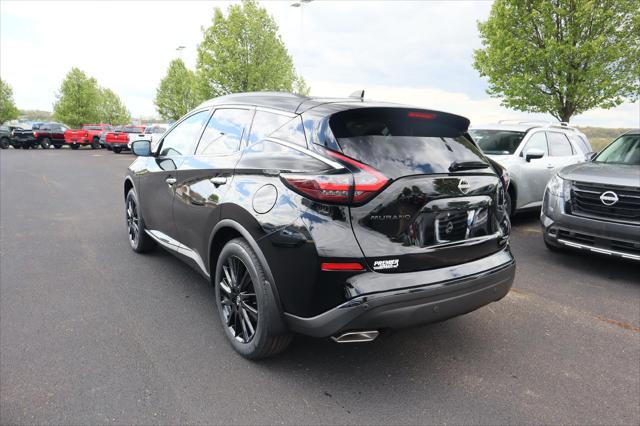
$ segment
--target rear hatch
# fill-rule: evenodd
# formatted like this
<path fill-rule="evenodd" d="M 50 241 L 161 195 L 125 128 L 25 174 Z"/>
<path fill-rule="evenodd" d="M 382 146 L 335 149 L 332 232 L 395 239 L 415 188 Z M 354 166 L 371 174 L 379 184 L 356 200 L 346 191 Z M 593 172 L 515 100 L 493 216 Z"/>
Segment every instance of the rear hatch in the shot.
<path fill-rule="evenodd" d="M 388 182 L 375 197 L 363 204 L 350 206 L 353 231 L 370 268 L 379 272 L 405 272 L 431 269 L 473 261 L 498 251 L 503 247 L 506 240 L 499 224 L 503 220 L 502 201 L 503 188 L 499 178 L 484 155 L 465 135 L 469 122 L 465 118 L 441 112 L 400 108 L 359 108 L 334 114 L 329 121 L 332 132 L 344 155 L 377 170 L 387 178 Z"/>

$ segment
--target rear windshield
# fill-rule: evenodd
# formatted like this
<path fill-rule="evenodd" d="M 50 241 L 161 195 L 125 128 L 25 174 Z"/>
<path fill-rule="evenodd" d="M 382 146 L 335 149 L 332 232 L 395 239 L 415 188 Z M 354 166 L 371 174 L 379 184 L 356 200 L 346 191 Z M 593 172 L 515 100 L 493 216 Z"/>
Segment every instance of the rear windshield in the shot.
<path fill-rule="evenodd" d="M 512 155 L 516 150 L 525 135 L 526 132 L 498 130 L 492 130 L 470 129 L 469 133 L 485 154 L 496 155 Z"/>
<path fill-rule="evenodd" d="M 603 150 L 594 160 L 595 162 L 625 164 L 634 165 L 640 165 L 640 135 L 623 135 L 605 148 Z"/>
<path fill-rule="evenodd" d="M 83 126 L 83 130 L 102 130 L 102 127 L 100 126 Z"/>
<path fill-rule="evenodd" d="M 403 176 L 421 174 L 449 174 L 454 163 L 478 162 L 489 164 L 478 148 L 464 136 L 469 122 L 461 117 L 443 113 L 397 108 L 371 108 L 343 111 L 332 116 L 330 120 L 331 130 L 344 154 L 375 168 L 392 178 Z"/>

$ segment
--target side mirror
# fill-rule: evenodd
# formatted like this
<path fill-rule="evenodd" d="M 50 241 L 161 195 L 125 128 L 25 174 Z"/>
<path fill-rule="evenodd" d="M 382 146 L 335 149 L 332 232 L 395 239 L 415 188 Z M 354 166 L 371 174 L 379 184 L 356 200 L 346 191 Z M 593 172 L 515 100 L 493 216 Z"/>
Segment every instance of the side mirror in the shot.
<path fill-rule="evenodd" d="M 528 163 L 529 162 L 534 159 L 539 159 L 545 156 L 545 152 L 539 149 L 533 148 L 529 150 L 528 150 L 525 155 L 525 159 Z"/>
<path fill-rule="evenodd" d="M 131 147 L 134 154 L 138 156 L 142 156 L 144 157 L 151 156 L 151 145 L 149 141 L 147 140 L 138 140 L 133 142 L 132 141 Z"/>

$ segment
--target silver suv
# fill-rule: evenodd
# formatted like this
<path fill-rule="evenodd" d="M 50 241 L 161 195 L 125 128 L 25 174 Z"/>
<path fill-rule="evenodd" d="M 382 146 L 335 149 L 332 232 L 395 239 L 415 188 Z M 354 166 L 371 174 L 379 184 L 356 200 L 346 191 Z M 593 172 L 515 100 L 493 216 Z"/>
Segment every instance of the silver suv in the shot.
<path fill-rule="evenodd" d="M 510 182 L 507 199 L 508 209 L 512 215 L 519 211 L 540 208 L 547 183 L 557 170 L 565 166 L 586 161 L 592 156 L 593 150 L 586 136 L 581 132 L 565 123 L 554 123 L 525 121 L 513 122 L 501 121 L 495 124 L 470 128 L 469 133 L 485 154 L 506 168 L 510 178 Z"/>

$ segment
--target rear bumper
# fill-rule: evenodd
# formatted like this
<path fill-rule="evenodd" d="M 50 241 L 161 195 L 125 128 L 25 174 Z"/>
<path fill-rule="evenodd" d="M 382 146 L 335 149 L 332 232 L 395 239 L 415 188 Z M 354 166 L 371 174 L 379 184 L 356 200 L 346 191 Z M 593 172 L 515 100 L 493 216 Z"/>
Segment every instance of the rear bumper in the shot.
<path fill-rule="evenodd" d="M 551 194 L 547 191 L 545 195 L 545 201 L 540 217 L 543 230 L 543 237 L 548 244 L 558 247 L 564 247 L 633 260 L 640 261 L 640 227 L 635 225 L 611 222 L 566 214 L 559 197 Z"/>
<path fill-rule="evenodd" d="M 88 138 L 84 137 L 80 138 L 74 139 L 65 139 L 65 144 L 72 145 L 86 145 L 90 144 L 90 140 Z"/>
<path fill-rule="evenodd" d="M 386 280 L 390 289 L 400 281 L 407 287 L 386 291 L 381 291 L 356 297 L 341 305 L 314 317 L 305 318 L 285 313 L 285 318 L 291 331 L 315 337 L 325 337 L 349 330 L 366 330 L 396 328 L 401 328 L 443 320 L 467 313 L 505 297 L 512 285 L 515 273 L 515 261 L 507 248 L 484 259 L 449 268 L 400 274 L 383 274 L 372 272 L 360 275 L 360 279 L 367 279 L 368 274 L 380 285 Z M 449 279 L 440 279 L 447 275 Z M 434 282 L 434 277 L 441 280 Z"/>

